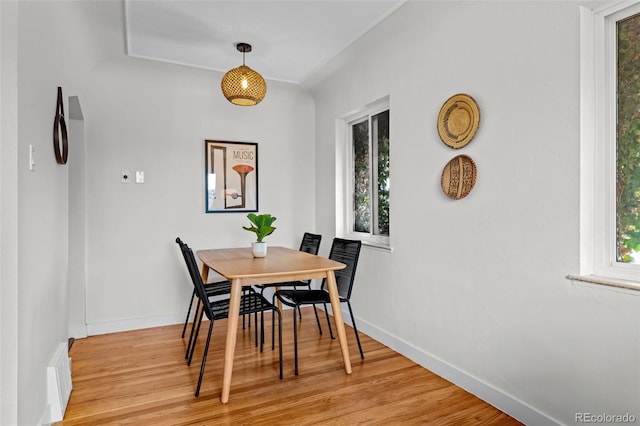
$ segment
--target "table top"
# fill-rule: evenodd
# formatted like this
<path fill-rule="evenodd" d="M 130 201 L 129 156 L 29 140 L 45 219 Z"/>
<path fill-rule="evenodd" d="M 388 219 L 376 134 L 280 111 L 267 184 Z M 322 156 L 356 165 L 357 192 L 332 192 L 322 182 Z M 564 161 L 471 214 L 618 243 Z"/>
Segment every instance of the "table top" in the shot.
<path fill-rule="evenodd" d="M 328 270 L 338 270 L 347 267 L 343 263 L 304 252 L 283 247 L 269 246 L 267 254 L 264 258 L 254 258 L 250 247 L 200 250 L 196 252 L 200 260 L 211 269 L 229 279 L 241 279 L 243 285 L 258 284 L 264 284 L 305 279 L 324 278 Z"/>

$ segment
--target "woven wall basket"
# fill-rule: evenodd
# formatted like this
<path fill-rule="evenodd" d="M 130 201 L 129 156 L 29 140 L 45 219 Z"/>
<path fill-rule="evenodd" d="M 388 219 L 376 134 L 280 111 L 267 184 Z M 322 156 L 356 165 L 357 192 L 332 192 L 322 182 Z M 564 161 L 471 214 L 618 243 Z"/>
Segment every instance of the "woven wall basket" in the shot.
<path fill-rule="evenodd" d="M 441 186 L 444 193 L 449 197 L 457 200 L 465 197 L 470 193 L 474 186 L 476 181 L 477 171 L 475 163 L 469 156 L 463 155 L 458 155 L 451 160 L 444 168 L 441 178 Z"/>
<path fill-rule="evenodd" d="M 477 104 L 473 98 L 465 94 L 456 94 L 447 100 L 442 107 L 438 116 L 437 126 L 440 137 L 445 144 L 452 148 L 457 149 L 464 147 L 471 141 L 477 132 L 480 120 L 480 113 Z"/>

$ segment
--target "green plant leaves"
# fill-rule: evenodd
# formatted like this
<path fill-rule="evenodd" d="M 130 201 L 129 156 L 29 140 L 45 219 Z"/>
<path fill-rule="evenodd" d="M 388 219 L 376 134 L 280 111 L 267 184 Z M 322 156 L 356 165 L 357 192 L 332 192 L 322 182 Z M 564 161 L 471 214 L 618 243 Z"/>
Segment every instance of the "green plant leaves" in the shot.
<path fill-rule="evenodd" d="M 270 214 L 261 214 L 249 213 L 247 217 L 253 225 L 249 227 L 243 226 L 243 229 L 252 232 L 256 233 L 257 242 L 262 242 L 265 237 L 273 233 L 277 228 L 272 226 L 273 222 L 278 219 Z"/>

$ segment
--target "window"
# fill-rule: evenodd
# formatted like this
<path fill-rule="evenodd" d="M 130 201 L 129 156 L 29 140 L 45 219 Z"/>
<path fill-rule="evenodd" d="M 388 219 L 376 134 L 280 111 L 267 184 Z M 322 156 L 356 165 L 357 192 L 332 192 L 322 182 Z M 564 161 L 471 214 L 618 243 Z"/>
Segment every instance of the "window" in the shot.
<path fill-rule="evenodd" d="M 593 9 L 582 8 L 581 88 L 581 274 L 601 276 L 607 278 L 629 280 L 629 287 L 640 288 L 640 1 L 625 1 L 605 4 Z"/>
<path fill-rule="evenodd" d="M 359 239 L 366 244 L 387 248 L 389 247 L 390 226 L 389 214 L 390 206 L 390 150 L 390 115 L 388 99 L 372 105 L 344 119 L 347 134 L 346 139 L 344 193 L 346 198 L 344 202 L 344 235 L 350 238 Z"/>
<path fill-rule="evenodd" d="M 616 158 L 616 260 L 619 262 L 640 264 L 640 12 L 632 16 L 626 17 L 616 23 L 617 57 L 617 115 Z"/>

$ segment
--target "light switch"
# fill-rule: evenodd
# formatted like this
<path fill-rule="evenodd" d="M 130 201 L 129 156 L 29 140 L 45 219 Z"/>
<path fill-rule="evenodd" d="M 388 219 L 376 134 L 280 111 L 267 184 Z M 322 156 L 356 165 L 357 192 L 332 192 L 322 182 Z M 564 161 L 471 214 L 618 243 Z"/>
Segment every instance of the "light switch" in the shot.
<path fill-rule="evenodd" d="M 35 158 L 34 154 L 35 150 L 34 151 L 33 145 L 30 144 L 29 147 L 29 170 L 31 171 L 35 171 Z"/>
<path fill-rule="evenodd" d="M 136 183 L 144 183 L 144 171 L 136 171 Z"/>

